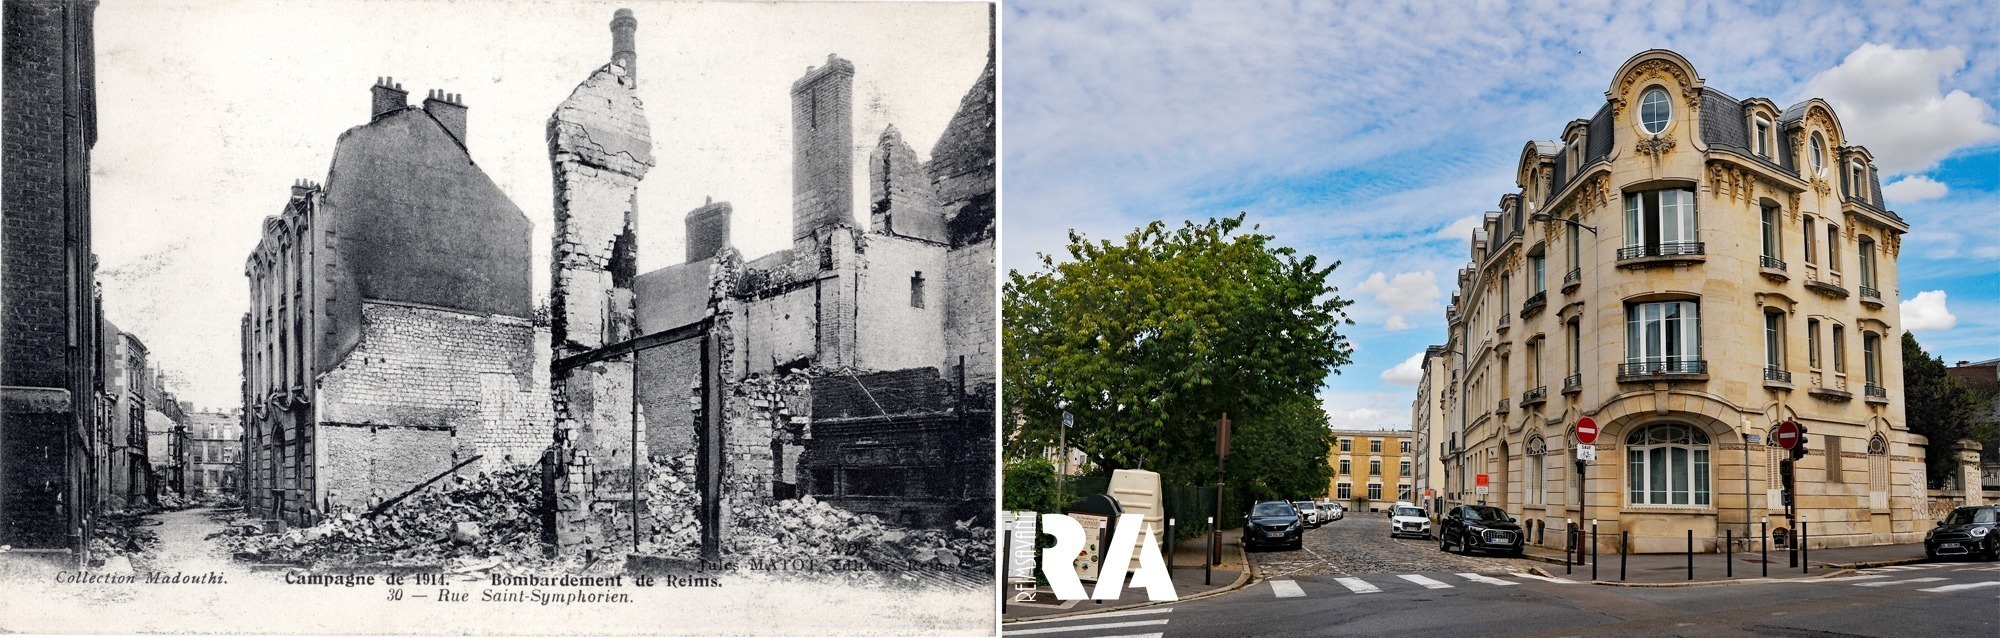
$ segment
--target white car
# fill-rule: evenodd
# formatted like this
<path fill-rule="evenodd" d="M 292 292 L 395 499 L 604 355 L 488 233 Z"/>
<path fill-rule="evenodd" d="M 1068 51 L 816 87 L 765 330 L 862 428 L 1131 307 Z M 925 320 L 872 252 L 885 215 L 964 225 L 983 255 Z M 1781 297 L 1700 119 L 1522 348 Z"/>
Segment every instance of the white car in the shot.
<path fill-rule="evenodd" d="M 1308 501 L 1292 501 L 1293 506 L 1299 510 L 1303 524 L 1315 527 L 1322 525 L 1326 522 L 1322 517 L 1312 502 Z"/>
<path fill-rule="evenodd" d="M 1344 519 L 1344 509 L 1339 504 L 1327 501 L 1323 501 L 1315 504 L 1320 514 L 1322 521 L 1334 521 Z"/>
<path fill-rule="evenodd" d="M 1431 523 L 1424 509 L 1411 505 L 1397 505 L 1390 509 L 1391 522 L 1390 535 L 1393 538 L 1404 536 L 1413 536 L 1427 539 L 1431 537 Z"/>

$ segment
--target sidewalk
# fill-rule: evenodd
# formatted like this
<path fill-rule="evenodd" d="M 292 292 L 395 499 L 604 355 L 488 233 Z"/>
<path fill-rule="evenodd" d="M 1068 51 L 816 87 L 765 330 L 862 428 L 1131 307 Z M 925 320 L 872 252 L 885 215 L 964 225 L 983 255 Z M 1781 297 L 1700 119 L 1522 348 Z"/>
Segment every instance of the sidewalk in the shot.
<path fill-rule="evenodd" d="M 1729 573 L 1724 554 L 1698 553 L 1693 555 L 1693 579 L 1689 578 L 1689 556 L 1685 554 L 1637 554 L 1625 556 L 1625 579 L 1620 579 L 1620 555 L 1599 553 L 1596 581 L 1609 584 L 1623 583 L 1661 585 L 1756 579 L 1765 577 L 1765 566 L 1756 552 L 1734 554 L 1735 562 L 1732 577 Z M 1923 562 L 1925 558 L 1922 543 L 1897 545 L 1812 549 L 1807 556 L 1813 569 L 1792 566 L 1786 551 L 1774 547 L 1769 554 L 1768 577 L 1773 578 L 1800 578 L 1824 576 L 1835 570 Z M 1587 553 L 1583 561 L 1565 570 L 1563 551 L 1529 546 L 1524 557 L 1548 563 L 1541 569 L 1557 576 L 1565 576 L 1580 581 L 1592 578 Z"/>
<path fill-rule="evenodd" d="M 1239 540 L 1241 532 L 1239 528 L 1220 532 L 1223 563 L 1211 568 L 1205 582 L 1203 564 L 1208 542 L 1207 536 L 1186 540 L 1177 545 L 1171 561 L 1171 575 L 1177 595 L 1183 601 L 1199 596 L 1233 589 L 1247 582 L 1247 557 Z M 1037 602 L 1016 602 L 1016 596 L 1010 596 L 1005 607 L 1003 622 L 1085 614 L 1153 604 L 1144 589 L 1134 590 L 1128 583 L 1119 599 L 1110 601 L 1056 601 L 1046 585 L 1035 589 Z M 1087 582 L 1083 584 L 1087 593 L 1095 590 L 1095 584 Z"/>

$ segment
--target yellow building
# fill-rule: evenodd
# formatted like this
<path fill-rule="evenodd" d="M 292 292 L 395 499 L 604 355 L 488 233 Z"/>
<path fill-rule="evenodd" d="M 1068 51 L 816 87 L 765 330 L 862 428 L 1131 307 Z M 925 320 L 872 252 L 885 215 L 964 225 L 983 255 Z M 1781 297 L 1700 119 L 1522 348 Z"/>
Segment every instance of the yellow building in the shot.
<path fill-rule="evenodd" d="M 1329 486 L 1328 496 L 1353 511 L 1379 511 L 1398 500 L 1413 501 L 1413 432 L 1409 430 L 1332 430 L 1337 440 L 1329 453 L 1329 464 L 1334 470 Z"/>
<path fill-rule="evenodd" d="M 1754 536 L 1768 517 L 1770 529 L 1795 529 L 1779 491 L 1786 464 L 1796 471 L 1797 516 L 1807 519 L 1811 547 L 1916 542 L 1934 517 L 1923 501 L 1925 438 L 1911 433 L 1904 422 L 1896 257 L 1907 223 L 1885 207 L 1871 154 L 1851 142 L 1831 106 L 1815 97 L 1783 109 L 1766 98 L 1737 99 L 1709 86 L 1688 61 L 1671 51 L 1651 50 L 1632 57 L 1613 75 L 1600 110 L 1565 126 L 1559 140 L 1528 142 L 1517 167 L 1517 192 L 1505 194 L 1475 234 L 1451 304 L 1444 366 L 1424 385 L 1445 391 L 1441 489 L 1447 504 L 1481 502 L 1505 508 L 1528 527 L 1531 542 L 1561 547 L 1564 523 L 1598 520 L 1608 553 L 1625 531 L 1635 552 L 1684 551 L 1690 529 L 1699 551 L 1716 551 L 1725 534 Z M 1788 419 L 1808 427 L 1811 453 L 1795 464 L 1771 442 L 1774 428 Z M 1581 466 L 1574 425 L 1585 416 L 1598 425 L 1594 462 Z"/>

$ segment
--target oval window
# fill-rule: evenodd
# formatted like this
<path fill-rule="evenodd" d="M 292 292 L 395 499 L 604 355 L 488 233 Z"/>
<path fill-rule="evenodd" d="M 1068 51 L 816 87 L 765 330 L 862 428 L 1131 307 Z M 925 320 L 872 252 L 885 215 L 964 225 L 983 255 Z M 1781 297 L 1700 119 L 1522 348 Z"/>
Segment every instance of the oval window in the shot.
<path fill-rule="evenodd" d="M 1825 158 L 1825 153 L 1823 140 L 1819 133 L 1815 132 L 1811 138 L 1810 143 L 1810 160 L 1812 169 L 1815 174 L 1823 173 Z"/>
<path fill-rule="evenodd" d="M 1671 117 L 1671 105 L 1667 92 L 1660 88 L 1651 88 L 1642 97 L 1640 105 L 1640 119 L 1642 126 L 1647 133 L 1657 135 L 1666 129 Z"/>

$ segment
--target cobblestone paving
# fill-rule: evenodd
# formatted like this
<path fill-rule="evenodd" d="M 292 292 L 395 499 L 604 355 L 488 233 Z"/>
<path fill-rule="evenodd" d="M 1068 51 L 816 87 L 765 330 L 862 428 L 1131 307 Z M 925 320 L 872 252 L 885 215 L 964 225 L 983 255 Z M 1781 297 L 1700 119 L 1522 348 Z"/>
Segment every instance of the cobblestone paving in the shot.
<path fill-rule="evenodd" d="M 1383 514 L 1360 512 L 1305 532 L 1303 550 L 1260 550 L 1249 554 L 1265 578 L 1341 574 L 1460 572 L 1520 572 L 1540 563 L 1528 560 L 1480 554 L 1462 555 L 1440 552 L 1435 539 L 1389 538 L 1389 518 Z"/>

